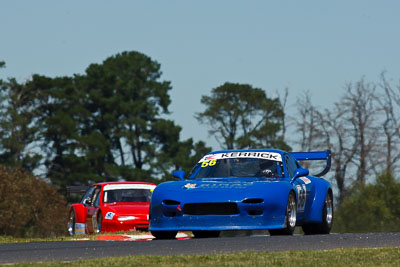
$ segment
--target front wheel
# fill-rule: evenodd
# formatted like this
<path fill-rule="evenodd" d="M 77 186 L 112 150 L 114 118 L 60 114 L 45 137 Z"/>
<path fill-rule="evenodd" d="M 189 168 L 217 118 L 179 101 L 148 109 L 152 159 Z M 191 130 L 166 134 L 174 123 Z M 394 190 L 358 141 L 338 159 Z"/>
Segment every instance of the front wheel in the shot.
<path fill-rule="evenodd" d="M 219 237 L 220 233 L 220 231 L 192 231 L 193 234 L 195 238 L 212 238 Z"/>
<path fill-rule="evenodd" d="M 322 222 L 320 223 L 308 223 L 303 225 L 302 228 L 304 232 L 306 235 L 323 234 L 329 234 L 331 230 L 333 223 L 333 219 L 334 211 L 332 194 L 329 191 L 326 196 L 322 212 Z"/>
<path fill-rule="evenodd" d="M 293 235 L 294 230 L 295 230 L 297 215 L 296 205 L 296 201 L 294 192 L 290 192 L 288 199 L 286 211 L 285 222 L 285 227 L 282 229 L 273 229 L 269 230 L 270 235 Z"/>
<path fill-rule="evenodd" d="M 157 239 L 174 239 L 176 236 L 177 235 L 177 231 L 151 231 L 151 234 Z"/>
<path fill-rule="evenodd" d="M 68 232 L 70 236 L 76 235 L 75 234 L 75 212 L 76 211 L 72 210 L 69 215 L 69 219 L 67 225 Z"/>

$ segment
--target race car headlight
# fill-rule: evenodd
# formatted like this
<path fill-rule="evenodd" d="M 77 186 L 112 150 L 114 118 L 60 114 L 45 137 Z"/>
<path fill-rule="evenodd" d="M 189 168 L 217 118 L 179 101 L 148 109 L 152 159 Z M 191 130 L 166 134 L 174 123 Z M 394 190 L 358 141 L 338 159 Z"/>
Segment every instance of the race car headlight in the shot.
<path fill-rule="evenodd" d="M 119 216 L 118 219 L 120 221 L 129 221 L 134 220 L 137 218 L 134 216 Z"/>

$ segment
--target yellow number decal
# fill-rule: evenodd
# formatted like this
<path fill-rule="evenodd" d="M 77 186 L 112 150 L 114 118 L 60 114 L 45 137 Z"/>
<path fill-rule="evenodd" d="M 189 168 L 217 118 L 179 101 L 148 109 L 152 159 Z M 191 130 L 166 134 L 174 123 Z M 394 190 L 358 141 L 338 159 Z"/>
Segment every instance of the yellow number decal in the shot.
<path fill-rule="evenodd" d="M 210 161 L 206 161 L 202 162 L 201 168 L 202 166 L 203 168 L 209 166 L 214 166 L 216 164 L 216 160 L 212 160 Z"/>

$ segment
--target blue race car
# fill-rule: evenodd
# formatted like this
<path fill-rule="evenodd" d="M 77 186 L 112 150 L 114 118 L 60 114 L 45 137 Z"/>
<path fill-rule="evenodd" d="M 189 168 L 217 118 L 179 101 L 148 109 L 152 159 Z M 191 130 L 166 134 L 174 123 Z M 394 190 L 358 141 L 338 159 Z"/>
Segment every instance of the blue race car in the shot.
<path fill-rule="evenodd" d="M 181 180 L 165 182 L 157 186 L 153 193 L 150 208 L 150 220 L 149 231 L 158 239 L 165 239 L 174 238 L 178 231 L 192 231 L 195 237 L 219 237 L 220 231 L 229 230 L 245 230 L 268 229 L 271 235 L 292 235 L 296 226 L 301 226 L 305 234 L 329 234 L 333 221 L 333 194 L 330 182 L 320 177 L 329 171 L 331 163 L 331 151 L 315 152 L 297 152 L 289 153 L 281 150 L 271 149 L 251 149 L 249 150 L 235 150 L 211 152 L 203 157 L 195 166 L 185 180 L 185 171 L 175 171 L 172 175 Z M 309 170 L 301 167 L 299 161 L 314 160 L 326 160 L 326 166 L 324 170 L 313 176 L 309 175 Z"/>

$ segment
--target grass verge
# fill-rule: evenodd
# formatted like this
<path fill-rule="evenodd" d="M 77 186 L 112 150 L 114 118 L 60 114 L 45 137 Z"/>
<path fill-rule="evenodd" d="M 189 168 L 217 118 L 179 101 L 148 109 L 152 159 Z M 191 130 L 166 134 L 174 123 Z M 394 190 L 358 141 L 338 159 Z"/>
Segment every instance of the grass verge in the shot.
<path fill-rule="evenodd" d="M 320 251 L 316 250 L 302 251 L 274 252 L 247 252 L 228 254 L 188 255 L 156 256 L 141 256 L 119 257 L 82 260 L 71 262 L 55 262 L 29 263 L 17 264 L 13 266 L 99 266 L 177 266 L 193 266 L 197 267 L 204 266 L 301 266 L 400 266 L 400 247 L 395 248 L 339 249 Z"/>

